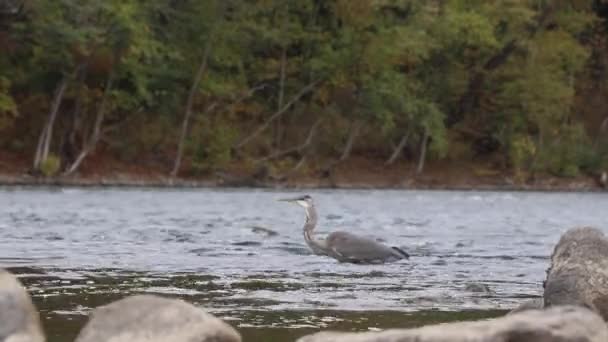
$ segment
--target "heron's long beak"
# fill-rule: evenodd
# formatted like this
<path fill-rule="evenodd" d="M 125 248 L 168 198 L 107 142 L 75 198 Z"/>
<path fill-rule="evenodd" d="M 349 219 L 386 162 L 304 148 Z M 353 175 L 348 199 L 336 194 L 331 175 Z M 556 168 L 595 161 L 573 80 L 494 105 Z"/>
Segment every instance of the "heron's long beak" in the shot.
<path fill-rule="evenodd" d="M 295 202 L 300 199 L 298 198 L 285 198 L 281 199 L 278 199 L 278 201 L 287 202 Z"/>

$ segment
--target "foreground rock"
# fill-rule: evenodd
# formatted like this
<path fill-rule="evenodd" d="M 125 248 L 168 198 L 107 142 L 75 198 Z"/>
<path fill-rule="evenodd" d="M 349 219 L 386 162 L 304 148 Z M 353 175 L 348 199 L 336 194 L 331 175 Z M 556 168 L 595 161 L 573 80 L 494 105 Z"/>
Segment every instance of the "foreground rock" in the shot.
<path fill-rule="evenodd" d="M 465 322 L 428 326 L 415 329 L 396 329 L 379 332 L 351 333 L 323 332 L 300 338 L 297 342 L 603 342 L 608 341 L 608 328 L 601 318 L 593 312 L 585 308 L 569 306 L 551 308 L 545 311 L 541 310 L 532 310 L 506 316 L 498 319 L 474 322 Z"/>
<path fill-rule="evenodd" d="M 240 335 L 230 326 L 219 319 L 188 303 L 178 300 L 149 295 L 138 295 L 129 297 L 95 309 L 89 321 L 77 337 L 75 342 L 159 342 L 163 341 L 180 342 L 241 342 Z"/>
<path fill-rule="evenodd" d="M 11 342 L 41 342 L 45 341 L 44 335 L 40 323 L 39 315 L 33 304 L 29 295 L 26 290 L 14 275 L 6 271 L 0 269 L 0 341 Z"/>
<path fill-rule="evenodd" d="M 517 307 L 510 311 L 508 314 L 512 314 L 524 311 L 531 310 L 540 310 L 544 308 L 544 299 L 542 298 L 535 298 L 522 303 Z"/>
<path fill-rule="evenodd" d="M 551 265 L 549 269 L 545 285 L 544 300 L 545 307 L 560 305 L 579 305 L 587 307 L 600 314 L 604 320 L 608 322 L 608 240 L 602 231 L 594 228 L 584 227 L 569 230 L 562 236 L 555 248 L 551 258 Z"/>

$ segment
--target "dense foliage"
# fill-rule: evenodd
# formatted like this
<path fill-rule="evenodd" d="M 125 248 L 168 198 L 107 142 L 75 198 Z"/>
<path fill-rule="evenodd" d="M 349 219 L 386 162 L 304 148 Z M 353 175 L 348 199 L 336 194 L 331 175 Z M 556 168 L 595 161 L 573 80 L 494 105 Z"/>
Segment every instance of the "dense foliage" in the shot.
<path fill-rule="evenodd" d="M 540 172 L 566 176 L 596 172 L 608 167 L 607 108 L 607 2 L 599 0 L 428 0 L 84 0 L 0 0 L 0 147 L 32 160 L 32 171 L 50 174 L 75 172 L 95 153 L 144 165 L 154 163 L 174 176 L 209 172 L 233 163 L 252 166 L 264 164 L 286 172 L 307 165 L 322 168 L 355 155 L 389 163 L 403 157 L 422 173 L 425 160 L 484 161 L 496 169 L 513 171 L 518 177 Z"/>

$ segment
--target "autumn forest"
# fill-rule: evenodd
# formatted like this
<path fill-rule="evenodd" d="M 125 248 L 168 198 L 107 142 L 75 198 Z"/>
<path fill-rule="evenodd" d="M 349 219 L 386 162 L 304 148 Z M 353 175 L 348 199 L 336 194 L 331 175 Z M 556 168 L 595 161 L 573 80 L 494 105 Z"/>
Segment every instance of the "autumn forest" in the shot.
<path fill-rule="evenodd" d="M 48 177 L 78 175 L 110 162 L 157 170 L 169 177 L 201 177 L 234 169 L 254 173 L 263 168 L 271 175 L 286 177 L 301 173 L 327 175 L 338 164 L 360 158 L 380 167 L 400 164 L 411 174 L 424 174 L 431 165 L 469 164 L 512 175 L 519 182 L 540 174 L 560 177 L 593 176 L 608 168 L 608 0 L 227 0 L 0 0 L 0 151 L 0 167 L 16 163 L 24 173 Z"/>

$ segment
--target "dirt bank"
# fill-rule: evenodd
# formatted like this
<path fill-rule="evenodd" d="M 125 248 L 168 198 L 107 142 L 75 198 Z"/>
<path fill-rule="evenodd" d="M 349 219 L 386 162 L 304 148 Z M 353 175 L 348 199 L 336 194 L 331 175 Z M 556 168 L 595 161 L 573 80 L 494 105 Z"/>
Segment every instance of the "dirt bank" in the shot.
<path fill-rule="evenodd" d="M 392 189 L 443 189 L 466 190 L 528 190 L 551 191 L 601 191 L 605 189 L 600 183 L 598 177 L 586 175 L 572 178 L 564 178 L 547 175 L 528 176 L 524 181 L 517 181 L 511 172 L 497 170 L 481 163 L 467 163 L 439 162 L 429 163 L 422 174 L 418 175 L 414 172 L 415 165 L 404 161 L 388 166 L 383 165 L 383 161 L 370 158 L 352 158 L 337 165 L 328 173 L 321 162 L 308 165 L 294 172 L 284 171 L 276 167 L 248 167 L 240 163 L 234 163 L 223 170 L 198 174 L 186 174 L 174 179 L 168 178 L 168 167 L 155 163 L 146 163 L 138 162 L 128 163 L 101 156 L 96 156 L 88 160 L 77 174 L 67 177 L 37 177 L 28 173 L 30 163 L 26 159 L 0 152 L 0 185 L 47 185 L 70 186 L 142 186 L 165 187 L 255 187 L 278 188 L 369 188 Z"/>

